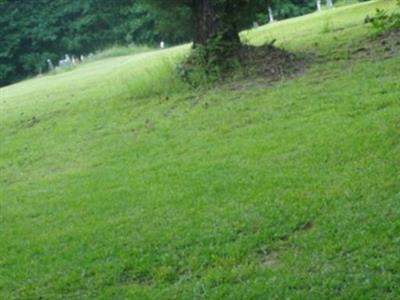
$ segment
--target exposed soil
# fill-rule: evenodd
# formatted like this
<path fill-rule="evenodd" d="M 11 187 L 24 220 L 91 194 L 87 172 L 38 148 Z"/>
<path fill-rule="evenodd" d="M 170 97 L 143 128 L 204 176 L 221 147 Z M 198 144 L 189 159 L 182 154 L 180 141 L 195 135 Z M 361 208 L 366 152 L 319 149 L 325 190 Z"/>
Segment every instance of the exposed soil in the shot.
<path fill-rule="evenodd" d="M 388 53 L 390 55 L 396 55 L 400 53 L 400 29 L 396 29 L 388 32 L 382 36 L 379 40 L 380 45 L 384 48 L 384 51 Z"/>
<path fill-rule="evenodd" d="M 374 60 L 379 59 L 391 58 L 400 54 L 400 29 L 396 29 L 388 32 L 377 38 L 370 39 L 361 45 L 352 52 L 353 58 L 370 59 Z"/>
<path fill-rule="evenodd" d="M 287 51 L 276 47 L 271 44 L 268 44 L 258 47 L 246 45 L 241 48 L 239 55 L 241 64 L 244 69 L 244 74 L 251 77 L 257 77 L 269 81 L 275 81 L 291 77 L 296 74 L 305 69 L 310 59 L 305 56 L 301 57 Z"/>
<path fill-rule="evenodd" d="M 243 45 L 228 56 L 233 58 L 231 62 L 228 57 L 220 69 L 216 79 L 212 70 L 211 73 L 210 81 L 216 81 L 220 84 L 234 85 L 238 89 L 249 82 L 253 83 L 258 82 L 265 84 L 281 80 L 294 77 L 306 69 L 312 59 L 311 55 L 296 55 L 285 50 L 274 46 L 274 40 L 273 42 L 260 46 Z M 181 65 L 181 72 L 182 78 L 192 84 L 197 85 L 191 78 L 191 73 L 203 68 L 196 65 L 196 60 L 194 55 Z"/>

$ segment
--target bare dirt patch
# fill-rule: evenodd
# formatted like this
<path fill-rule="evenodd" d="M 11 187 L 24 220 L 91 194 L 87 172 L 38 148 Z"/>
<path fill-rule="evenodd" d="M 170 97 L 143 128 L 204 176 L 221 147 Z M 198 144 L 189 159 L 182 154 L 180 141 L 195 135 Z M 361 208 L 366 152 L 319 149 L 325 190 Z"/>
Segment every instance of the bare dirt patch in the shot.
<path fill-rule="evenodd" d="M 230 87 L 236 89 L 241 89 L 249 85 L 262 84 L 262 85 L 296 77 L 306 69 L 314 59 L 313 55 L 299 53 L 295 54 L 283 49 L 274 46 L 274 41 L 260 46 L 255 46 L 243 44 L 235 49 L 231 49 L 225 60 L 220 58 L 219 59 L 211 60 L 207 63 L 199 60 L 195 53 L 190 56 L 179 66 L 178 70 L 181 77 L 184 81 L 196 87 L 203 86 L 208 86 L 214 84 Z"/>
<path fill-rule="evenodd" d="M 288 80 L 296 78 L 304 74 L 307 69 L 315 60 L 312 54 L 299 53 L 295 54 L 275 46 L 271 43 L 258 47 L 247 45 L 243 46 L 238 55 L 241 64 L 241 68 L 239 74 L 235 73 L 222 80 L 223 86 L 235 90 L 245 89 L 254 86 L 268 86 L 284 80 Z"/>
<path fill-rule="evenodd" d="M 277 253 L 276 252 L 272 252 L 267 254 L 262 258 L 262 264 L 267 268 L 272 268 L 276 267 L 279 263 L 279 257 Z"/>
<path fill-rule="evenodd" d="M 268 269 L 273 269 L 277 267 L 279 265 L 280 261 L 278 252 L 270 250 L 266 248 L 263 248 L 258 251 L 258 255 L 262 266 Z"/>
<path fill-rule="evenodd" d="M 296 55 L 283 49 L 275 47 L 272 43 L 257 47 L 246 45 L 242 47 L 238 56 L 240 57 L 241 64 L 248 75 L 261 78 L 268 81 L 276 81 L 291 77 L 295 74 L 297 74 L 305 69 L 310 61 L 310 57 Z"/>
<path fill-rule="evenodd" d="M 400 29 L 395 29 L 397 30 L 392 30 L 378 37 L 371 38 L 353 50 L 352 54 L 352 58 L 361 59 L 377 60 L 378 59 L 386 59 L 394 57 L 400 55 Z"/>

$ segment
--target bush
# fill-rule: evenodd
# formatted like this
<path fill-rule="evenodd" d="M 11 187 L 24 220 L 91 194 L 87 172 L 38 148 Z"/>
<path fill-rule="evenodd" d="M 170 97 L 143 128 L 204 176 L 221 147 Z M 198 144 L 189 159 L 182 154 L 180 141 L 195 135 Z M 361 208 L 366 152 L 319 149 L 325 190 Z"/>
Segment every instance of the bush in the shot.
<path fill-rule="evenodd" d="M 220 36 L 217 36 L 205 46 L 198 46 L 194 49 L 192 51 L 190 55 L 182 64 L 178 66 L 178 72 L 181 78 L 186 82 L 194 86 L 202 85 L 215 82 L 222 81 L 227 77 L 231 76 L 236 72 L 240 71 L 241 65 L 238 58 L 244 45 L 223 41 Z"/>
<path fill-rule="evenodd" d="M 376 14 L 375 16 L 371 17 L 367 16 L 365 20 L 366 23 L 370 23 L 374 29 L 377 34 L 381 34 L 390 30 L 399 29 L 400 29 L 400 12 L 394 12 L 389 14 L 386 10 L 377 9 Z M 400 0 L 398 0 L 397 4 L 400 8 Z"/>

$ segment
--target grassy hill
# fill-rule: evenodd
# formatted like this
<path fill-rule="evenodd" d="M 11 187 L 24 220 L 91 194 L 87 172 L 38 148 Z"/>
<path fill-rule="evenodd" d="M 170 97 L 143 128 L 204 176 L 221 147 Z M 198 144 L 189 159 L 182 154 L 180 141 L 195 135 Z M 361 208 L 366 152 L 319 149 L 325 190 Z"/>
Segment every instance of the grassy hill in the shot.
<path fill-rule="evenodd" d="M 378 7 L 392 9 L 395 1 L 378 1 L 343 7 L 276 23 L 243 33 L 243 38 L 257 45 L 277 38 L 277 45 L 294 52 L 314 56 L 313 61 L 301 75 L 272 84 L 246 82 L 199 90 L 189 89 L 174 76 L 175 63 L 188 52 L 188 46 L 106 59 L 82 65 L 72 71 L 45 76 L 0 89 L 0 299 L 396 299 L 400 293 L 400 58 L 399 35 L 374 40 L 364 18 Z"/>

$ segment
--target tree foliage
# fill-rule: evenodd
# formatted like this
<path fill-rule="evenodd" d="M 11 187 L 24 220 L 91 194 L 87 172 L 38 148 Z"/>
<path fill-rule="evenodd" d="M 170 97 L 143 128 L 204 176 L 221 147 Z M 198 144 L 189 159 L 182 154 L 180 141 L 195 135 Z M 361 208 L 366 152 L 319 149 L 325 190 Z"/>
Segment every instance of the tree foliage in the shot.
<path fill-rule="evenodd" d="M 174 22 L 167 22 L 168 17 L 164 11 L 150 11 L 147 6 L 135 0 L 87 0 L 81 1 L 59 0 L 37 0 L 33 1 L 13 0 L 3 0 L 0 4 L 0 86 L 18 80 L 30 74 L 37 74 L 47 69 L 47 59 L 57 61 L 67 53 L 78 56 L 82 54 L 87 54 L 117 44 L 154 44 L 164 39 L 173 44 L 188 41 L 190 36 L 190 29 L 177 28 L 177 24 L 189 22 L 187 15 L 183 9 L 177 9 L 170 13 L 175 13 Z"/>

